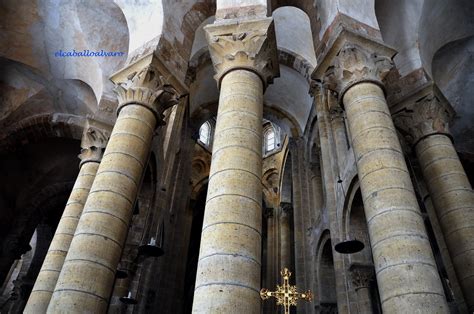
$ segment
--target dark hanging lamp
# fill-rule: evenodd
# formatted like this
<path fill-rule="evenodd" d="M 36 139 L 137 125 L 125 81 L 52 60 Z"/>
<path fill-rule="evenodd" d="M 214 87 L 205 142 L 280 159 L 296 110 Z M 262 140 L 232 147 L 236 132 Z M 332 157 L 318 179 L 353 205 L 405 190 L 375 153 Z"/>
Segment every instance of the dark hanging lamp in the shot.
<path fill-rule="evenodd" d="M 345 254 L 353 254 L 359 252 L 363 250 L 365 246 L 362 242 L 356 239 L 350 239 L 340 242 L 335 245 L 335 249 L 338 253 Z"/>
<path fill-rule="evenodd" d="M 156 231 L 149 239 L 146 243 L 139 246 L 138 251 L 138 256 L 153 257 L 158 257 L 164 254 L 163 246 L 164 240 L 164 221 L 162 220 L 159 226 Z"/>
<path fill-rule="evenodd" d="M 134 305 L 138 303 L 136 299 L 132 297 L 132 295 L 131 291 L 129 291 L 127 296 L 122 297 L 121 296 L 119 300 L 123 303 L 127 305 Z"/>

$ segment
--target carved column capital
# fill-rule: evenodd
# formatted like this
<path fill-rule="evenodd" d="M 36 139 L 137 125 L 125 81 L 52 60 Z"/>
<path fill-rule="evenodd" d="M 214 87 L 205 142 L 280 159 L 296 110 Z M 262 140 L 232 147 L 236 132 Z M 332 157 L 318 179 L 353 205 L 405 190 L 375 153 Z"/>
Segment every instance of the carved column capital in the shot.
<path fill-rule="evenodd" d="M 115 91 L 117 95 L 119 102 L 117 109 L 117 114 L 119 114 L 120 110 L 124 107 L 131 104 L 141 105 L 151 110 L 157 119 L 158 122 L 162 121 L 162 112 L 176 103 L 177 105 L 179 97 L 178 93 L 173 86 L 169 84 L 165 78 L 153 64 L 149 64 L 136 71 L 132 68 L 124 80 L 116 83 Z"/>
<path fill-rule="evenodd" d="M 324 78 L 324 84 L 330 89 L 339 93 L 339 100 L 341 100 L 345 92 L 352 86 L 361 82 L 372 82 L 382 86 L 383 79 L 393 66 L 393 63 L 389 57 L 368 50 L 362 46 L 348 42 L 347 41 L 342 47 L 334 59 L 333 63 L 326 71 Z"/>
<path fill-rule="evenodd" d="M 449 124 L 452 120 L 455 114 L 454 110 L 443 96 L 433 90 L 433 91 L 412 102 L 408 102 L 401 111 L 394 114 L 394 120 L 395 124 L 402 132 L 406 133 L 409 142 L 415 146 L 422 138 L 435 134 L 444 134 L 451 137 L 449 130 Z"/>
<path fill-rule="evenodd" d="M 205 26 L 206 35 L 209 46 L 209 50 L 216 73 L 215 77 L 220 87 L 220 83 L 225 74 L 236 69 L 245 69 L 257 73 L 262 80 L 264 87 L 273 82 L 273 78 L 279 76 L 279 67 L 273 20 L 272 18 L 264 18 L 256 20 L 251 20 L 228 23 L 217 23 Z"/>
<path fill-rule="evenodd" d="M 110 127 L 103 125 L 102 127 L 93 121 L 88 120 L 84 128 L 83 135 L 81 141 L 81 152 L 78 156 L 81 160 L 80 167 L 87 162 L 101 162 L 102 154 L 107 144 L 111 132 Z"/>
<path fill-rule="evenodd" d="M 363 288 L 368 288 L 370 287 L 370 283 L 374 280 L 374 268 L 372 265 L 360 264 L 352 264 L 349 269 L 351 276 L 352 285 L 353 285 L 356 291 Z"/>

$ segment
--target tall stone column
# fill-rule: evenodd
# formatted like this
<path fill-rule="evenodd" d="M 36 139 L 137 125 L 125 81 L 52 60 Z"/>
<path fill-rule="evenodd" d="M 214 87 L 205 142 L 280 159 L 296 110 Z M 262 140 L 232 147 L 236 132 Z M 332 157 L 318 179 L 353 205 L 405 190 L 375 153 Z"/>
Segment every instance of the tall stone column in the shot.
<path fill-rule="evenodd" d="M 404 111 L 397 115 L 397 125 L 406 130 L 412 137 L 417 157 L 438 218 L 457 277 L 470 312 L 474 312 L 474 193 L 451 140 L 448 127 L 450 120 L 454 114 L 453 110 L 439 92 L 433 90 L 427 95 L 411 103 Z"/>
<path fill-rule="evenodd" d="M 274 37 L 273 21 L 270 17 L 258 20 L 244 21 L 206 26 L 205 30 L 213 63 L 217 73 L 216 78 L 220 87 L 220 95 L 208 188 L 194 296 L 193 313 L 260 313 L 261 231 L 262 205 L 262 141 L 263 95 L 264 89 L 278 70 Z"/>
<path fill-rule="evenodd" d="M 106 311 L 122 249 L 126 238 L 141 177 L 146 165 L 155 128 L 160 121 L 162 111 L 174 101 L 172 88 L 164 84 L 160 75 L 154 66 L 149 65 L 128 76 L 128 80 L 117 87 L 119 102 L 117 119 L 92 186 L 57 283 L 47 313 L 102 313 Z"/>
<path fill-rule="evenodd" d="M 68 251 L 84 206 L 101 160 L 103 149 L 108 141 L 108 136 L 105 132 L 86 124 L 81 145 L 82 149 L 79 157 L 81 161 L 79 166 L 80 170 L 77 178 L 58 225 L 55 233 L 25 308 L 23 313 L 46 313 L 50 301 L 66 256 Z"/>
<path fill-rule="evenodd" d="M 331 121 L 332 128 L 335 144 L 335 148 L 337 153 L 338 173 L 341 174 L 344 170 L 345 161 L 346 155 L 348 151 L 347 143 L 346 130 L 344 120 L 344 114 L 342 109 L 338 104 L 333 105 L 330 103 L 338 101 L 336 97 L 332 95 L 334 93 L 328 93 L 329 101 L 328 99 L 329 104 L 328 105 L 330 109 Z"/>
<path fill-rule="evenodd" d="M 358 170 L 358 174 L 372 248 L 374 263 L 383 311 L 389 313 L 447 313 L 448 309 L 440 279 L 411 180 L 397 134 L 385 98 L 381 81 L 392 65 L 390 59 L 386 55 L 392 51 L 380 45 L 366 49 L 356 44 L 346 43 L 335 58 L 334 66 L 327 70 L 329 87 L 337 89 L 341 101 L 346 111 L 350 134 Z"/>

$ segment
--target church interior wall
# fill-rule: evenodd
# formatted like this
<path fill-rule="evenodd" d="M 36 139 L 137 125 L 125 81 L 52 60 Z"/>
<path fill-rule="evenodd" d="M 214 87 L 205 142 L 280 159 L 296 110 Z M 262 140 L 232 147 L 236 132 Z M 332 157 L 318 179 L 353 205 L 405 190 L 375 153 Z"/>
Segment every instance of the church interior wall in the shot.
<path fill-rule="evenodd" d="M 165 124 L 156 129 L 118 267 L 127 276 L 115 279 L 107 313 L 191 313 L 201 234 L 205 210 L 220 92 L 215 80 L 215 66 L 205 34 L 205 26 L 225 21 L 246 21 L 272 15 L 274 23 L 279 74 L 263 93 L 263 126 L 276 128 L 279 147 L 269 152 L 262 146 L 262 246 L 261 285 L 273 289 L 278 282 L 281 267 L 292 268 L 292 283 L 315 294 L 314 303 L 298 303 L 297 313 L 366 313 L 382 313 L 381 297 L 375 275 L 375 265 L 358 174 L 358 167 L 342 97 L 315 76 L 319 68 L 325 67 L 340 37 L 348 32 L 395 48 L 394 66 L 384 80 L 387 100 L 394 119 L 405 110 L 406 102 L 430 84 L 435 84 L 456 114 L 450 126 L 451 137 L 471 185 L 474 177 L 473 106 L 474 6 L 468 1 L 417 0 L 413 1 L 362 0 L 353 1 L 214 0 L 148 0 L 136 5 L 124 0 L 88 5 L 78 0 L 58 7 L 51 0 L 39 0 L 28 6 L 9 0 L 0 9 L 0 19 L 5 23 L 4 44 L 0 45 L 0 90 L 2 94 L 0 106 L 0 172 L 5 179 L 0 184 L 0 283 L 0 312 L 19 313 L 24 308 L 77 175 L 84 129 L 93 121 L 98 132 L 108 139 L 116 118 L 117 102 L 111 77 L 131 64 L 149 57 L 166 73 L 159 78 L 170 81 L 178 94 L 177 102 L 159 114 Z M 457 277 L 443 230 L 409 136 L 396 124 L 397 130 L 442 284 L 445 299 L 451 313 L 467 313 L 469 306 Z M 124 58 L 54 58 L 55 50 L 68 47 L 124 51 Z M 349 255 L 336 252 L 335 245 L 355 238 L 365 245 L 361 252 Z M 154 238 L 165 253 L 159 257 L 139 254 L 139 248 Z M 210 144 L 199 142 L 199 129 L 207 121 L 211 121 Z M 261 313 L 277 312 L 274 302 L 265 301 Z M 121 298 L 128 294 L 138 302 L 128 306 Z"/>

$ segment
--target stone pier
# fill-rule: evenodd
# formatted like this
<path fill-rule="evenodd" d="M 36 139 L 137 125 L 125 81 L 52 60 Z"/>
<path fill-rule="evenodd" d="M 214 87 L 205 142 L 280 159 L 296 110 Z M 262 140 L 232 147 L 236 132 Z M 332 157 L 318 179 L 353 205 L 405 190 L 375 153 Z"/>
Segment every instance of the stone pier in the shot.
<path fill-rule="evenodd" d="M 91 189 L 75 234 L 68 252 L 48 309 L 48 313 L 102 313 L 106 311 L 122 249 L 126 238 L 141 177 L 147 163 L 154 131 L 160 122 L 163 110 L 176 102 L 173 89 L 166 85 L 157 69 L 153 65 L 149 65 L 128 76 L 128 80 L 117 87 L 119 101 L 118 116 Z"/>
<path fill-rule="evenodd" d="M 81 145 L 82 149 L 79 158 L 81 159 L 79 173 L 62 215 L 42 266 L 23 313 L 46 313 L 50 301 L 66 256 L 70 246 L 75 231 L 97 171 L 102 155 L 104 149 L 108 139 L 108 135 L 100 130 L 86 124 Z"/>
<path fill-rule="evenodd" d="M 259 295 L 261 272 L 262 168 L 262 141 L 263 95 L 264 90 L 278 71 L 274 38 L 273 20 L 269 18 L 209 25 L 205 29 L 220 91 L 220 95 L 208 188 L 194 296 L 193 313 L 260 313 L 261 300 Z"/>
<path fill-rule="evenodd" d="M 426 185 L 429 191 L 459 283 L 470 312 L 474 312 L 474 194 L 470 183 L 462 166 L 452 142 L 449 130 L 449 124 L 454 115 L 454 111 L 436 88 L 428 87 L 428 94 L 408 104 L 406 110 L 397 114 L 397 125 L 406 131 L 411 136 Z"/>
<path fill-rule="evenodd" d="M 397 134 L 386 102 L 381 81 L 392 66 L 390 58 L 394 55 L 392 50 L 379 44 L 371 42 L 362 45 L 346 42 L 335 56 L 333 64 L 326 72 L 326 82 L 329 88 L 335 89 L 346 112 L 352 146 L 354 151 L 370 238 L 377 279 L 383 311 L 389 313 L 447 313 L 448 309 L 438 272 L 411 180 Z"/>

